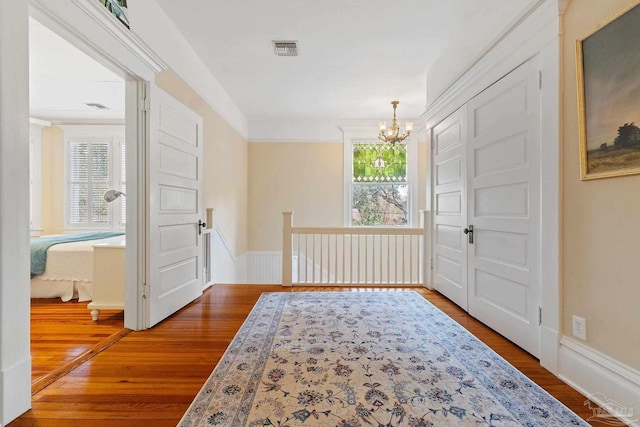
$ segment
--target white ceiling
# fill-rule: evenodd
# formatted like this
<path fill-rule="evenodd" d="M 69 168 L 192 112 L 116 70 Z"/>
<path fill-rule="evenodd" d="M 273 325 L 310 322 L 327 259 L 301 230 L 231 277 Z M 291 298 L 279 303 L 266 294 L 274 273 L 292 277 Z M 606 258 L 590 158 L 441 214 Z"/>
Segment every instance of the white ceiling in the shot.
<path fill-rule="evenodd" d="M 443 55 L 461 56 L 470 62 L 518 16 L 533 0 L 326 0 L 320 1 L 298 0 L 156 0 L 248 118 L 248 122 L 269 119 L 304 120 L 315 119 L 365 120 L 390 118 L 392 112 L 389 101 L 399 99 L 398 119 L 419 117 L 425 110 L 427 70 Z M 278 57 L 273 54 L 272 40 L 298 40 L 300 53 L 298 57 Z M 453 77 L 462 70 L 451 70 Z"/>
<path fill-rule="evenodd" d="M 468 64 L 518 16 L 534 0 L 325 0 L 318 2 L 299 0 L 181 0 L 156 0 L 245 115 L 250 125 L 270 120 L 308 121 L 313 120 L 389 120 L 392 113 L 390 100 L 399 99 L 398 118 L 416 120 L 425 110 L 427 72 L 436 63 Z M 32 117 L 58 122 L 73 121 L 111 121 L 124 119 L 124 82 L 121 78 L 34 20 L 30 18 L 30 100 Z M 273 54 L 272 40 L 297 40 L 300 52 L 299 57 L 278 57 Z M 98 111 L 84 104 L 93 102 L 103 104 L 110 109 Z M 452 78 L 462 70 L 450 70 Z"/>
<path fill-rule="evenodd" d="M 104 121 L 124 121 L 125 93 L 124 80 L 70 44 L 34 19 L 30 19 L 29 31 L 30 43 L 29 50 L 30 72 L 30 113 L 31 117 L 54 122 Z M 109 108 L 105 110 L 96 110 L 86 105 L 86 103 L 99 103 Z"/>

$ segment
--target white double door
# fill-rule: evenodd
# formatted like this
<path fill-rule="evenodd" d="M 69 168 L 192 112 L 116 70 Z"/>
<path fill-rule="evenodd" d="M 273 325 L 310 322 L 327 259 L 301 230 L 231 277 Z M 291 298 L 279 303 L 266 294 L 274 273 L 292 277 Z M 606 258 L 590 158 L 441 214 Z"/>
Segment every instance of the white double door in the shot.
<path fill-rule="evenodd" d="M 538 358 L 540 351 L 540 265 L 540 97 L 537 58 L 533 58 L 517 68 L 469 101 L 461 108 L 433 128 L 432 178 L 434 219 L 432 277 L 434 288 L 446 296 L 479 320 Z"/>

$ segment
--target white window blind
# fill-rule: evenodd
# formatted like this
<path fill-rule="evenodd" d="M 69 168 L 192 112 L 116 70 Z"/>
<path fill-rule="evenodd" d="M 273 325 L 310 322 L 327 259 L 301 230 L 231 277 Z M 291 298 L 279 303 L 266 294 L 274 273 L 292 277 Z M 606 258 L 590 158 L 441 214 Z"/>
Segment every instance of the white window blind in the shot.
<path fill-rule="evenodd" d="M 68 145 L 68 175 L 69 179 L 68 192 L 68 225 L 104 226 L 111 222 L 108 206 L 103 197 L 104 193 L 110 188 L 110 142 L 70 141 Z"/>
<path fill-rule="evenodd" d="M 126 197 L 121 197 L 108 204 L 104 199 L 104 193 L 108 190 L 119 190 L 126 194 L 126 162 L 124 126 L 118 125 L 70 125 L 62 127 L 65 135 L 65 231 L 72 232 L 79 229 L 90 230 L 110 229 L 119 230 L 125 229 Z"/>
<path fill-rule="evenodd" d="M 126 183 L 126 146 L 123 141 L 120 145 L 120 189 L 123 193 L 127 194 Z M 121 202 L 121 219 L 120 221 L 123 226 L 126 224 L 126 196 L 120 198 Z"/>

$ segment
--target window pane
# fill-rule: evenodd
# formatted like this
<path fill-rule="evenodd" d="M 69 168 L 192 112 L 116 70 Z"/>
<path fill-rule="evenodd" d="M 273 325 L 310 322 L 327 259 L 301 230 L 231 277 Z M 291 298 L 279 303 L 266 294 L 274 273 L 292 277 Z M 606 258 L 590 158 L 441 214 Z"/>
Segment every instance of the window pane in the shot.
<path fill-rule="evenodd" d="M 88 179 L 88 155 L 89 145 L 86 143 L 81 143 L 71 142 L 69 145 L 69 178 L 71 182 L 86 182 Z"/>
<path fill-rule="evenodd" d="M 395 144 L 374 142 L 359 142 L 353 144 L 353 182 L 395 182 L 402 183 L 406 182 L 406 144 L 400 143 Z"/>
<path fill-rule="evenodd" d="M 69 189 L 69 223 L 74 224 L 86 224 L 88 220 L 89 199 L 88 194 L 88 184 L 70 184 Z"/>
<path fill-rule="evenodd" d="M 109 145 L 106 143 L 94 143 L 91 147 L 91 178 L 93 182 L 107 182 L 109 179 Z"/>
<path fill-rule="evenodd" d="M 103 224 L 109 222 L 109 212 L 108 208 L 107 203 L 104 199 L 103 195 L 108 189 L 107 184 L 93 184 L 91 191 L 91 223 L 98 223 Z"/>
<path fill-rule="evenodd" d="M 352 194 L 352 225 L 363 226 L 383 226 L 406 225 L 408 222 L 408 185 L 404 184 L 354 184 Z"/>

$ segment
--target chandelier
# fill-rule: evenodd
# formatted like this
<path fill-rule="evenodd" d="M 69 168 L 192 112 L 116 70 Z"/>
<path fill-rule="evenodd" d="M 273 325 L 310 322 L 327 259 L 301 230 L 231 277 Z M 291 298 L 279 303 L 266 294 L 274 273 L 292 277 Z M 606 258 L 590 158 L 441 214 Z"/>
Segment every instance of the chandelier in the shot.
<path fill-rule="evenodd" d="M 408 137 L 411 133 L 413 129 L 413 122 L 406 122 L 405 126 L 405 130 L 401 135 L 396 116 L 396 111 L 399 101 L 392 101 L 391 103 L 393 107 L 393 117 L 390 128 L 386 128 L 386 124 L 384 121 L 380 122 L 379 127 L 380 132 L 379 132 L 378 137 L 382 142 L 393 144 L 401 142 Z"/>

